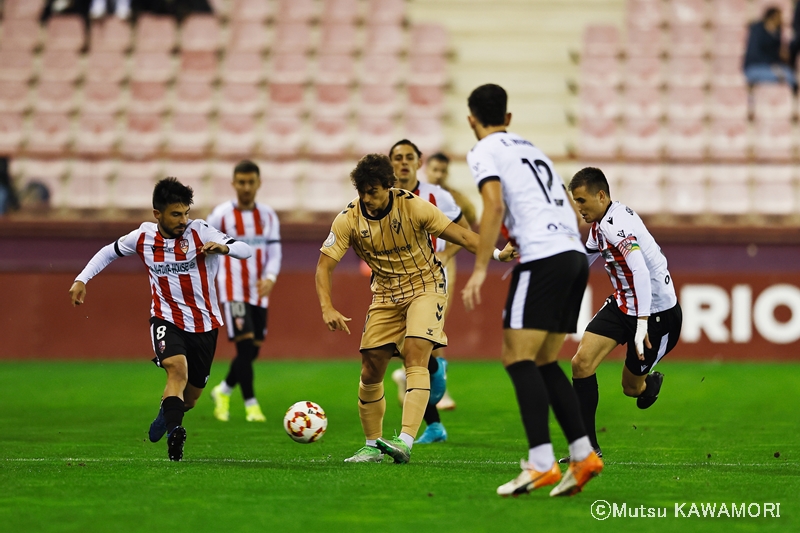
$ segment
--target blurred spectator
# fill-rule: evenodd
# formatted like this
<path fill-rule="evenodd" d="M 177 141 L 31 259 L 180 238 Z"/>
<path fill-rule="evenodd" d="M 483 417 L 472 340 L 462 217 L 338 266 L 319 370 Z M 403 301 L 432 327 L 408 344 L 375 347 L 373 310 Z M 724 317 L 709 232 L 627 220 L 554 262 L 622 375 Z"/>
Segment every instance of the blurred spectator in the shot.
<path fill-rule="evenodd" d="M 19 201 L 15 189 L 8 171 L 8 158 L 0 158 L 0 216 L 5 215 L 19 208 Z"/>
<path fill-rule="evenodd" d="M 781 31 L 782 17 L 780 9 L 773 7 L 766 9 L 763 19 L 750 25 L 748 40 L 744 60 L 744 71 L 748 84 L 752 86 L 758 83 L 788 83 L 794 92 L 797 93 L 797 82 L 794 69 L 787 64 L 785 51 L 781 49 Z"/>
<path fill-rule="evenodd" d="M 77 14 L 83 16 L 88 24 L 88 13 L 91 0 L 45 0 L 43 10 L 39 20 L 44 23 L 52 16 L 67 14 Z"/>
<path fill-rule="evenodd" d="M 45 0 L 45 6 L 40 18 L 43 23 L 53 15 L 68 14 L 81 14 L 88 21 L 90 16 L 95 19 L 104 17 L 107 13 L 113 13 L 121 19 L 127 19 L 136 14 L 142 12 L 174 16 L 180 21 L 191 13 L 214 13 L 208 0 Z"/>
<path fill-rule="evenodd" d="M 49 209 L 50 205 L 50 192 L 47 186 L 41 182 L 33 180 L 27 183 L 20 193 L 20 207 L 26 211 L 45 211 Z"/>
<path fill-rule="evenodd" d="M 103 18 L 106 14 L 112 12 L 119 18 L 126 21 L 131 15 L 131 0 L 91 0 L 91 5 L 89 11 L 89 16 L 93 19 Z"/>
<path fill-rule="evenodd" d="M 134 10 L 144 12 L 169 15 L 175 16 L 179 21 L 183 20 L 189 13 L 213 13 L 213 10 L 207 0 L 134 0 Z"/>
<path fill-rule="evenodd" d="M 800 52 L 800 1 L 795 4 L 795 7 L 792 21 L 793 39 L 790 44 L 789 51 L 789 66 L 796 71 L 796 65 L 798 53 Z"/>

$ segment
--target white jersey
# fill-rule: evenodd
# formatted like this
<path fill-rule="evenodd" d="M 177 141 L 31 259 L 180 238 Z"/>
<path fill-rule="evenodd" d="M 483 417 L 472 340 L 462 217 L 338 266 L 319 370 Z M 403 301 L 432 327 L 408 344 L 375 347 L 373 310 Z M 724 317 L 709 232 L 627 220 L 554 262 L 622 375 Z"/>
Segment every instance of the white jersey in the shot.
<path fill-rule="evenodd" d="M 416 195 L 422 198 L 436 206 L 453 222 L 458 222 L 462 216 L 462 211 L 451 194 L 440 186 L 428 183 L 417 181 L 417 186 L 412 192 Z M 443 239 L 438 239 L 431 234 L 431 239 L 435 252 L 442 252 L 448 243 Z"/>
<path fill-rule="evenodd" d="M 506 210 L 503 234 L 511 240 L 520 253 L 520 262 L 526 262 L 545 258 L 569 251 L 584 251 L 578 229 L 577 219 L 562 179 L 555 171 L 549 158 L 540 150 L 528 141 L 513 133 L 497 132 L 485 137 L 477 143 L 467 155 L 467 160 L 478 188 L 488 181 L 500 180 Z"/>
<path fill-rule="evenodd" d="M 234 200 L 218 205 L 207 219 L 208 223 L 221 231 L 249 244 L 255 252 L 249 259 L 242 261 L 232 261 L 229 257 L 225 257 L 217 279 L 218 283 L 220 302 L 240 301 L 266 308 L 268 304 L 268 297 L 259 298 L 258 293 L 257 282 L 268 277 L 276 278 L 280 271 L 282 256 L 279 221 L 275 211 L 267 205 L 256 202 L 254 210 L 240 210 Z"/>
<path fill-rule="evenodd" d="M 587 252 L 593 254 L 592 260 L 601 254 L 605 260 L 605 267 L 615 291 L 614 296 L 619 309 L 625 314 L 633 316 L 646 316 L 670 309 L 678 303 L 672 279 L 668 270 L 666 258 L 639 216 L 630 208 L 616 201 L 611 203 L 602 220 L 592 224 L 586 245 Z"/>
<path fill-rule="evenodd" d="M 99 251 L 75 280 L 87 283 L 116 258 L 137 254 L 148 269 L 152 296 L 151 316 L 165 320 L 190 333 L 207 332 L 224 325 L 220 312 L 214 282 L 222 256 L 218 254 L 208 255 L 198 252 L 206 242 L 215 242 L 228 245 L 230 256 L 237 258 L 248 258 L 251 252 L 249 245 L 237 241 L 199 220 L 190 220 L 182 236 L 176 239 L 166 239 L 159 233 L 157 223 L 145 222 L 140 227 Z"/>

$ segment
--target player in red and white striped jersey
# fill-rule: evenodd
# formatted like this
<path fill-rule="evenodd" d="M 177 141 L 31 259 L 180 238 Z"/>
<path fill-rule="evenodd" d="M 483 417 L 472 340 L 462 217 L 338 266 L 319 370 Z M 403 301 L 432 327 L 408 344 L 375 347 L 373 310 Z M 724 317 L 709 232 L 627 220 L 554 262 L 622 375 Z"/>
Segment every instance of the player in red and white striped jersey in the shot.
<path fill-rule="evenodd" d="M 266 421 L 255 395 L 253 365 L 267 332 L 268 300 L 280 270 L 282 255 L 278 217 L 273 209 L 265 204 L 256 202 L 256 195 L 261 183 L 259 167 L 250 160 L 242 160 L 234 167 L 232 183 L 238 200 L 225 202 L 216 207 L 208 218 L 208 222 L 215 227 L 251 245 L 255 252 L 247 261 L 224 261 L 218 277 L 220 300 L 223 304 L 229 339 L 235 342 L 237 354 L 232 362 L 226 378 L 211 391 L 215 403 L 214 417 L 222 421 L 228 421 L 230 395 L 236 384 L 240 385 L 245 404 L 246 421 Z"/>
<path fill-rule="evenodd" d="M 677 344 L 682 324 L 682 315 L 665 256 L 639 216 L 630 208 L 611 199 L 608 182 L 601 169 L 587 167 L 576 173 L 569 185 L 575 203 L 584 220 L 592 224 L 586 246 L 591 262 L 602 255 L 614 291 L 586 328 L 576 355 L 572 359 L 573 382 L 581 407 L 583 420 L 595 451 L 601 456 L 595 429 L 595 416 L 599 398 L 596 369 L 605 357 L 619 344 L 627 344 L 627 354 L 622 374 L 623 394 L 637 398 L 637 406 L 642 409 L 650 407 L 657 399 L 663 380 L 663 374 L 651 370 Z"/>
<path fill-rule="evenodd" d="M 158 181 L 153 194 L 153 212 L 157 222 L 146 222 L 132 232 L 100 250 L 77 277 L 70 290 L 73 306 L 84 304 L 86 284 L 117 258 L 137 254 L 148 269 L 152 296 L 150 327 L 155 355 L 154 362 L 166 370 L 167 381 L 158 415 L 150 429 L 150 440 L 155 443 L 168 433 L 168 453 L 170 460 L 182 460 L 186 431 L 182 426 L 184 412 L 196 404 L 207 381 L 214 355 L 218 328 L 223 325 L 214 283 L 221 256 L 245 259 L 253 253 L 250 246 L 218 231 L 201 220 L 190 220 L 188 215 L 193 199 L 193 191 L 172 177 Z"/>
<path fill-rule="evenodd" d="M 421 165 L 421 151 L 413 142 L 403 139 L 394 144 L 390 150 L 389 155 L 397 180 L 396 187 L 410 191 L 436 206 L 453 222 L 469 230 L 469 225 L 452 195 L 440 186 L 418 181 L 417 172 Z M 446 392 L 446 374 L 447 362 L 442 348 L 433 351 L 429 360 L 428 368 L 431 378 L 431 394 L 423 417 L 427 428 L 415 442 L 422 444 L 447 441 L 447 433 L 441 421 L 437 405 Z M 445 268 L 462 247 L 431 236 L 432 243 L 438 258 Z M 406 379 L 404 369 L 400 368 L 392 374 L 393 380 L 397 383 L 401 404 L 406 390 Z M 446 278 L 449 287 L 452 287 L 451 281 Z M 445 307 L 445 316 L 447 315 L 449 307 Z"/>

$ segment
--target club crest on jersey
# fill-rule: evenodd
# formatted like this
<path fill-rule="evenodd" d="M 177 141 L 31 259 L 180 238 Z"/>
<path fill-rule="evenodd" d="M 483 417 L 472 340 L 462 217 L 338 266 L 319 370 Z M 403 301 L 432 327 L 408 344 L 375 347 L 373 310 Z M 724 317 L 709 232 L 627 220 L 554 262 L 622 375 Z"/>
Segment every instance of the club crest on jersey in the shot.
<path fill-rule="evenodd" d="M 360 233 L 362 238 L 367 238 L 369 235 L 369 231 L 366 229 L 362 229 Z"/>
<path fill-rule="evenodd" d="M 179 243 L 179 247 L 184 254 L 188 252 L 189 248 L 189 243 L 188 239 L 182 238 Z"/>
<path fill-rule="evenodd" d="M 394 231 L 399 234 L 401 228 L 401 224 L 397 219 L 393 219 L 391 222 L 391 226 Z"/>
<path fill-rule="evenodd" d="M 158 343 L 158 347 L 159 353 L 164 353 L 166 346 L 165 341 L 163 340 L 159 340 Z"/>

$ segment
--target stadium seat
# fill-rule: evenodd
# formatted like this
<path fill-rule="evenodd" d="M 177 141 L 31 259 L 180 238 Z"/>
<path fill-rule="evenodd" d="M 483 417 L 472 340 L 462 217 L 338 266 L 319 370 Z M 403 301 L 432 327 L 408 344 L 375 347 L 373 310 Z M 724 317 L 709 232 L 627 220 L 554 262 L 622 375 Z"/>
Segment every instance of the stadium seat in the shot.
<path fill-rule="evenodd" d="M 29 108 L 29 94 L 28 83 L 21 81 L 0 81 L 0 113 L 17 112 L 23 112 Z"/>
<path fill-rule="evenodd" d="M 210 51 L 182 51 L 180 55 L 180 69 L 178 73 L 179 78 L 185 81 L 190 81 L 200 83 L 211 83 L 217 79 L 217 68 L 218 64 L 217 53 Z"/>
<path fill-rule="evenodd" d="M 743 215 L 749 213 L 752 207 L 751 200 L 750 180 L 747 165 L 713 165 L 708 168 L 708 185 L 709 211 L 716 214 L 725 215 Z"/>
<path fill-rule="evenodd" d="M 210 7 L 215 14 L 220 17 L 229 18 L 231 9 L 232 0 L 209 0 Z"/>
<path fill-rule="evenodd" d="M 273 174 L 270 174 L 265 181 L 266 186 L 269 191 L 269 205 L 277 211 L 286 212 L 294 212 L 299 209 L 298 186 L 299 180 L 295 178 L 288 178 Z M 269 171 L 274 165 L 262 165 L 262 176 L 266 176 L 264 169 Z"/>
<path fill-rule="evenodd" d="M 656 160 L 660 159 L 664 141 L 659 121 L 654 119 L 631 119 L 626 121 L 624 132 L 622 136 L 622 153 L 626 158 L 637 160 L 641 159 L 650 160 Z"/>
<path fill-rule="evenodd" d="M 26 148 L 27 153 L 39 156 L 50 156 L 65 155 L 69 144 L 72 139 L 71 119 L 67 113 L 56 113 L 34 112 L 31 118 L 30 131 L 27 141 Z"/>
<path fill-rule="evenodd" d="M 354 140 L 353 153 L 358 157 L 370 153 L 387 153 L 392 144 L 399 138 L 397 131 L 395 120 L 388 116 L 364 114 L 358 118 Z"/>
<path fill-rule="evenodd" d="M 24 176 L 27 181 L 36 180 L 46 185 L 50 193 L 50 206 L 57 209 L 68 207 L 68 187 L 66 186 L 65 179 L 69 165 L 69 161 L 63 158 L 43 159 L 34 158 L 23 160 L 21 165 L 24 169 Z M 16 161 L 12 159 L 12 164 Z"/>
<path fill-rule="evenodd" d="M 631 208 L 641 215 L 661 214 L 664 208 L 663 177 L 663 169 L 661 164 L 651 164 L 649 165 L 626 165 L 620 170 L 621 178 L 616 188 L 611 189 L 612 198 L 618 200 Z"/>
<path fill-rule="evenodd" d="M 441 24 L 429 23 L 415 23 L 411 27 L 409 46 L 410 48 L 410 53 L 417 55 L 438 55 L 443 56 L 447 54 L 449 44 L 447 30 Z"/>
<path fill-rule="evenodd" d="M 302 53 L 288 53 L 273 54 L 271 61 L 269 79 L 270 83 L 289 84 L 303 84 L 310 80 L 310 71 L 308 57 Z"/>
<path fill-rule="evenodd" d="M 33 75 L 34 63 L 34 56 L 30 53 L 26 51 L 6 50 L 0 49 L 0 80 L 9 81 L 21 81 L 26 82 L 30 80 Z"/>
<path fill-rule="evenodd" d="M 645 86 L 641 87 L 629 87 L 622 95 L 622 115 L 628 119 L 660 119 L 664 114 L 664 106 L 662 102 L 662 94 L 660 89 L 652 86 Z"/>
<path fill-rule="evenodd" d="M 117 169 L 113 184 L 111 199 L 110 203 L 112 207 L 123 209 L 132 209 L 147 210 L 152 209 L 152 193 L 155 182 L 168 174 L 168 168 L 166 173 L 162 174 L 163 166 L 161 160 L 150 160 L 148 161 L 122 161 Z"/>
<path fill-rule="evenodd" d="M 735 87 L 713 86 L 709 95 L 709 114 L 714 119 L 746 118 L 748 110 L 748 93 L 746 87 Z"/>
<path fill-rule="evenodd" d="M 180 46 L 182 51 L 205 52 L 215 52 L 219 49 L 221 40 L 221 33 L 219 21 L 214 15 L 208 14 L 190 14 L 183 22 L 180 34 Z"/>
<path fill-rule="evenodd" d="M 330 183 L 340 183 L 345 180 L 349 181 L 349 174 L 355 166 L 355 162 L 348 160 L 338 160 L 334 161 L 318 160 L 311 160 L 306 166 L 304 172 L 305 177 L 319 183 L 329 182 Z M 351 198 L 355 197 L 356 193 L 354 189 Z"/>
<path fill-rule="evenodd" d="M 670 27 L 667 50 L 670 57 L 702 57 L 708 52 L 708 46 L 706 40 L 707 31 L 699 25 L 680 25 Z"/>
<path fill-rule="evenodd" d="M 309 52 L 311 48 L 311 26 L 305 23 L 279 23 L 276 27 L 276 32 L 274 41 L 272 47 L 272 52 L 278 54 L 305 54 Z"/>
<path fill-rule="evenodd" d="M 447 61 L 445 57 L 433 55 L 412 55 L 408 57 L 409 72 L 408 79 L 415 84 L 426 85 L 444 86 L 448 81 L 447 70 Z"/>
<path fill-rule="evenodd" d="M 130 94 L 128 105 L 128 111 L 136 113 L 162 113 L 166 111 L 168 106 L 167 94 L 168 90 L 166 84 L 158 82 L 152 82 L 132 81 L 129 86 Z"/>
<path fill-rule="evenodd" d="M 710 78 L 712 87 L 733 87 L 742 88 L 746 87 L 746 81 L 742 69 L 742 61 L 741 57 L 733 56 L 714 56 L 711 61 L 711 76 Z"/>
<path fill-rule="evenodd" d="M 34 100 L 34 110 L 53 113 L 68 113 L 74 110 L 77 104 L 75 97 L 75 87 L 71 82 L 42 80 L 37 84 Z"/>
<path fill-rule="evenodd" d="M 218 105 L 221 112 L 227 114 L 248 114 L 253 115 L 259 113 L 263 110 L 265 105 L 263 91 L 257 84 L 251 83 L 226 82 L 221 85 L 219 101 Z"/>
<path fill-rule="evenodd" d="M 580 65 L 580 75 L 579 82 L 581 88 L 608 87 L 617 87 L 620 83 L 620 62 L 616 57 L 608 56 L 591 56 L 582 58 Z"/>
<path fill-rule="evenodd" d="M 708 63 L 703 57 L 697 56 L 673 56 L 666 64 L 667 75 L 666 76 L 667 84 L 671 87 L 705 87 L 709 82 L 709 74 Z"/>
<path fill-rule="evenodd" d="M 701 160 L 706 156 L 707 137 L 705 125 L 702 118 L 679 120 L 681 119 L 670 119 L 667 127 L 666 142 L 666 154 L 668 158 L 675 160 L 690 160 L 694 161 Z"/>
<path fill-rule="evenodd" d="M 42 4 L 38 2 L 32 2 L 29 0 L 4 0 L 3 12 L 4 20 L 13 20 L 15 22 L 27 19 L 30 20 L 34 20 L 38 19 L 42 8 Z"/>
<path fill-rule="evenodd" d="M 710 123 L 709 132 L 709 156 L 713 159 L 723 161 L 745 161 L 749 156 L 748 123 L 746 117 L 740 116 L 737 118 L 717 118 Z"/>
<path fill-rule="evenodd" d="M 399 97 L 397 89 L 393 85 L 385 84 L 362 84 L 359 88 L 359 101 L 356 110 L 359 115 L 365 117 L 388 117 L 394 115 L 398 110 Z"/>
<path fill-rule="evenodd" d="M 797 186 L 793 165 L 767 165 L 759 164 L 752 167 L 752 187 L 751 192 L 752 210 L 758 213 L 766 215 L 791 215 L 797 212 L 798 208 L 797 199 Z"/>
<path fill-rule="evenodd" d="M 658 0 L 629 0 L 626 4 L 626 20 L 630 26 L 648 31 L 661 26 L 665 21 L 665 15 L 662 11 L 662 2 Z"/>
<path fill-rule="evenodd" d="M 316 2 L 313 0 L 278 0 L 277 20 L 280 22 L 302 23 L 309 24 L 317 17 Z"/>
<path fill-rule="evenodd" d="M 194 193 L 194 202 L 193 207 L 199 210 L 203 210 L 211 208 L 215 205 L 216 199 L 211 196 L 207 178 L 209 173 L 209 166 L 207 161 L 203 160 L 199 161 L 195 160 L 167 160 L 164 164 L 164 174 L 167 176 L 174 176 L 182 183 L 192 188 Z"/>
<path fill-rule="evenodd" d="M 672 165 L 665 174 L 664 187 L 664 207 L 667 212 L 676 215 L 700 215 L 706 213 L 708 209 L 707 194 L 707 180 L 705 174 L 705 167 L 701 165 Z"/>
<path fill-rule="evenodd" d="M 629 26 L 627 30 L 625 48 L 625 54 L 629 59 L 635 57 L 660 58 L 669 47 L 667 42 L 665 42 L 665 34 L 659 28 L 645 29 Z"/>
<path fill-rule="evenodd" d="M 132 30 L 130 24 L 115 17 L 106 17 L 105 19 L 93 21 L 90 27 L 90 49 L 98 51 L 123 53 L 127 51 L 131 45 Z"/>
<path fill-rule="evenodd" d="M 712 21 L 715 26 L 739 27 L 744 28 L 748 20 L 747 0 L 711 0 L 710 11 L 713 14 Z"/>
<path fill-rule="evenodd" d="M 160 51 L 156 51 L 152 52 L 148 51 L 142 52 L 137 51 L 133 54 L 132 59 L 131 80 L 135 81 L 150 82 L 157 82 L 166 83 L 172 79 L 173 75 L 173 60 L 168 52 Z"/>
<path fill-rule="evenodd" d="M 295 115 L 268 113 L 265 121 L 264 132 L 259 149 L 260 153 L 270 157 L 297 156 L 301 151 L 305 143 L 305 123 L 299 116 Z"/>
<path fill-rule="evenodd" d="M 438 86 L 409 84 L 407 87 L 408 93 L 408 106 L 405 112 L 410 115 L 434 117 L 442 118 L 445 113 L 445 103 L 444 92 L 442 88 Z"/>
<path fill-rule="evenodd" d="M 92 81 L 87 81 L 83 87 L 83 97 L 80 107 L 83 112 L 88 113 L 115 113 L 123 109 L 123 105 L 122 92 L 120 86 L 116 83 L 112 82 Z"/>
<path fill-rule="evenodd" d="M 82 156 L 95 156 L 110 157 L 113 151 L 119 136 L 116 117 L 109 113 L 84 113 L 78 117 L 78 129 L 79 133 L 75 138 L 75 153 Z"/>
<path fill-rule="evenodd" d="M 614 119 L 620 116 L 620 100 L 619 93 L 616 89 L 609 87 L 597 87 L 586 90 L 580 92 L 578 104 L 578 116 L 582 119 Z"/>
<path fill-rule="evenodd" d="M 233 6 L 231 10 L 231 18 L 235 21 L 254 21 L 263 23 L 268 18 L 272 15 L 274 11 L 275 3 L 262 0 L 233 0 Z"/>
<path fill-rule="evenodd" d="M 254 21 L 246 20 L 244 21 L 235 21 L 229 27 L 229 41 L 226 50 L 229 54 L 232 52 L 252 52 L 261 53 L 269 47 L 270 43 L 270 33 L 267 28 L 259 21 Z"/>
<path fill-rule="evenodd" d="M 2 26 L 2 35 L 0 39 L 0 50 L 13 50 L 23 52 L 33 52 L 41 40 L 40 27 L 38 21 L 31 19 L 12 20 L 4 19 Z"/>
<path fill-rule="evenodd" d="M 582 59 L 595 56 L 608 57 L 615 57 L 620 53 L 621 49 L 619 30 L 616 26 L 605 24 L 589 24 L 584 30 L 583 38 Z"/>
<path fill-rule="evenodd" d="M 746 46 L 748 32 L 746 24 L 725 25 L 721 23 L 717 23 L 712 27 L 711 38 L 712 45 L 711 50 L 712 56 L 734 58 L 741 70 L 742 60 Z"/>
<path fill-rule="evenodd" d="M 405 18 L 406 5 L 404 0 L 369 0 L 367 8 L 367 19 L 368 23 L 372 24 L 401 25 Z"/>
<path fill-rule="evenodd" d="M 405 71 L 404 66 L 396 55 L 390 54 L 377 54 L 368 49 L 362 58 L 359 79 L 362 84 L 374 84 L 378 82 L 381 84 L 393 85 L 406 78 L 407 74 Z"/>
<path fill-rule="evenodd" d="M 181 113 L 210 113 L 213 109 L 215 104 L 214 100 L 214 87 L 208 83 L 187 81 L 180 78 L 175 84 L 174 89 L 174 97 L 171 107 L 173 111 Z"/>
<path fill-rule="evenodd" d="M 42 54 L 39 75 L 40 80 L 74 82 L 82 75 L 80 56 L 77 52 L 48 49 Z"/>
<path fill-rule="evenodd" d="M 51 17 L 47 22 L 45 40 L 45 48 L 48 50 L 55 50 L 71 52 L 79 52 L 84 46 L 85 42 L 84 23 L 80 16 L 74 15 L 64 15 L 56 17 Z"/>
<path fill-rule="evenodd" d="M 756 159 L 760 161 L 780 161 L 780 162 L 792 160 L 794 156 L 795 146 L 792 129 L 792 125 L 788 117 L 780 119 L 757 119 L 754 128 L 754 133 L 753 152 Z"/>
<path fill-rule="evenodd" d="M 431 154 L 443 149 L 445 142 L 442 120 L 434 117 L 426 117 L 406 116 L 403 129 L 405 133 L 406 138 L 414 139 L 415 143 L 424 154 Z"/>
<path fill-rule="evenodd" d="M 127 71 L 126 58 L 122 53 L 98 51 L 93 49 L 86 55 L 86 80 L 92 82 L 115 83 L 120 83 L 126 77 Z"/>
<path fill-rule="evenodd" d="M 352 24 L 356 23 L 359 17 L 359 0 L 323 0 L 323 9 L 322 22 L 325 24 L 329 23 L 340 24 Z"/>
<path fill-rule="evenodd" d="M 177 31 L 174 17 L 149 14 L 142 14 L 137 21 L 135 35 L 135 46 L 136 52 L 160 52 L 164 53 L 172 51 L 176 45 Z"/>
<path fill-rule="evenodd" d="M 352 23 L 332 23 L 326 20 L 321 27 L 321 39 L 318 52 L 330 55 L 345 54 L 353 54 L 357 49 L 357 27 Z"/>
<path fill-rule="evenodd" d="M 177 113 L 172 116 L 170 133 L 167 140 L 167 152 L 173 156 L 184 157 L 199 156 L 207 154 L 211 140 L 211 130 L 208 115 L 200 113 Z"/>
<path fill-rule="evenodd" d="M 95 209 L 108 207 L 110 200 L 110 177 L 113 171 L 113 161 L 103 161 L 75 160 L 71 166 L 67 183 L 67 205 L 72 208 L 83 209 Z"/>
<path fill-rule="evenodd" d="M 667 4 L 670 13 L 670 23 L 672 26 L 681 25 L 694 25 L 699 27 L 705 24 L 709 19 L 709 14 L 706 10 L 706 4 L 705 0 L 670 0 Z"/>
<path fill-rule="evenodd" d="M 247 158 L 253 153 L 259 136 L 256 118 L 251 114 L 230 114 L 224 113 L 219 116 L 215 142 L 215 152 L 219 157 L 240 158 Z"/>
<path fill-rule="evenodd" d="M 348 118 L 344 117 L 314 117 L 311 124 L 310 134 L 308 138 L 307 151 L 310 155 L 323 157 L 332 156 L 341 156 L 348 153 L 352 144 L 353 135 Z"/>
<path fill-rule="evenodd" d="M 330 84 L 350 84 L 354 82 L 355 78 L 355 63 L 354 59 L 351 55 L 337 54 L 329 54 L 327 51 L 318 56 L 317 67 L 315 78 L 315 83 Z"/>
<path fill-rule="evenodd" d="M 327 179 L 319 179 L 307 175 L 303 182 L 303 193 L 301 197 L 300 207 L 305 210 L 313 212 L 336 212 L 342 210 L 356 195 L 349 180 L 344 178 L 334 181 Z"/>
<path fill-rule="evenodd" d="M 257 52 L 236 52 L 227 54 L 221 68 L 221 79 L 228 81 L 233 81 L 241 83 L 260 83 L 265 79 L 266 75 L 261 54 Z"/>
<path fill-rule="evenodd" d="M 351 111 L 351 90 L 348 85 L 338 84 L 318 84 L 314 86 L 315 96 L 315 101 L 313 107 L 313 114 L 318 117 L 332 117 L 337 116 L 341 117 L 348 116 Z"/>
<path fill-rule="evenodd" d="M 703 89 L 696 87 L 670 87 L 665 96 L 667 115 L 671 120 L 703 119 L 707 114 L 706 95 Z"/>
<path fill-rule="evenodd" d="M 374 54 L 399 54 L 406 50 L 405 34 L 401 26 L 392 24 L 370 24 L 367 28 L 367 35 L 365 48 Z"/>
<path fill-rule="evenodd" d="M 120 151 L 123 155 L 138 159 L 153 157 L 159 152 L 164 139 L 162 127 L 162 118 L 156 113 L 128 113 L 125 131 L 121 138 Z"/>
<path fill-rule="evenodd" d="M 790 117 L 793 111 L 793 99 L 790 87 L 785 84 L 757 84 L 752 91 L 755 118 L 760 119 L 778 119 Z"/>
<path fill-rule="evenodd" d="M 639 56 L 633 56 L 628 58 L 625 64 L 623 78 L 625 86 L 638 88 L 643 87 L 658 87 L 662 86 L 664 82 L 662 70 L 662 63 L 657 57 Z"/>
<path fill-rule="evenodd" d="M 20 112 L 0 112 L 0 154 L 10 156 L 16 154 L 24 138 L 24 115 Z"/>
<path fill-rule="evenodd" d="M 305 111 L 305 89 L 302 84 L 294 83 L 281 84 L 277 83 L 270 83 L 268 91 L 269 103 L 268 108 L 271 114 L 281 114 L 296 115 Z"/>
<path fill-rule="evenodd" d="M 579 121 L 579 139 L 578 154 L 581 158 L 586 159 L 598 158 L 599 159 L 608 159 L 616 157 L 619 145 L 617 137 L 617 126 L 615 121 L 610 119 L 584 119 Z"/>

